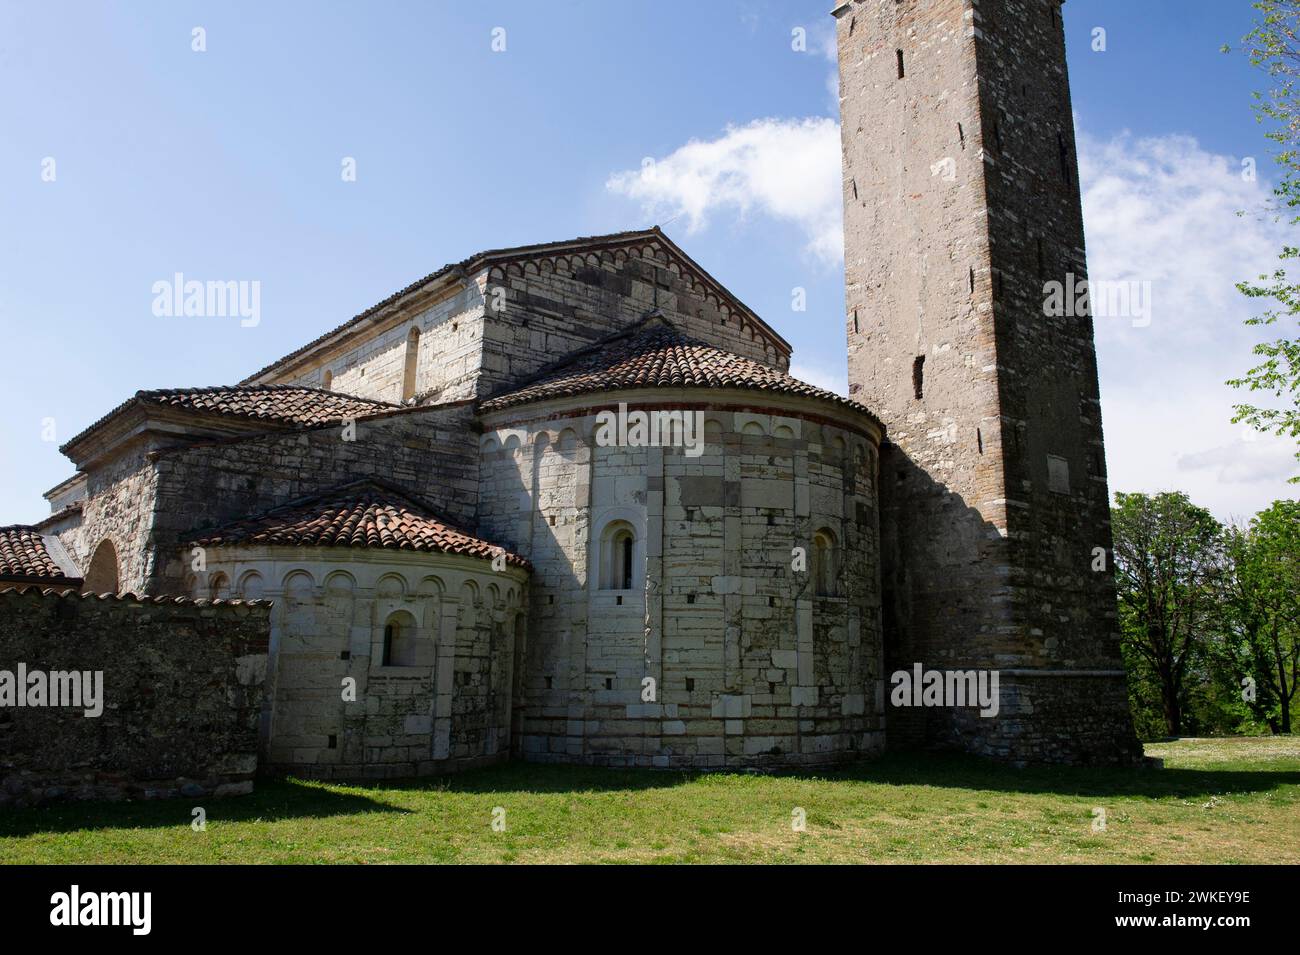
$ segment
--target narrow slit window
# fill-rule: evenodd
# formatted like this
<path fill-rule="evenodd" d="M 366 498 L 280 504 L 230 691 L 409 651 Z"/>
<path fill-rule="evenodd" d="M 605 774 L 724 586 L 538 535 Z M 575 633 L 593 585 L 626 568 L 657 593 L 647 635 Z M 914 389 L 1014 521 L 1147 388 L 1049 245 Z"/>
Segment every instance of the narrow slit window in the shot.
<path fill-rule="evenodd" d="M 917 356 L 914 360 L 912 370 L 912 379 L 915 399 L 920 401 L 923 397 L 923 372 L 925 356 Z"/>
<path fill-rule="evenodd" d="M 899 49 L 896 50 L 897 66 L 897 75 L 899 79 L 905 78 L 905 63 L 903 50 Z"/>
<path fill-rule="evenodd" d="M 619 539 L 620 557 L 620 589 L 628 590 L 632 588 L 633 572 L 633 540 L 630 534 Z"/>
<path fill-rule="evenodd" d="M 964 129 L 962 123 L 959 122 L 957 125 L 958 130 L 960 147 L 964 150 L 965 146 Z"/>

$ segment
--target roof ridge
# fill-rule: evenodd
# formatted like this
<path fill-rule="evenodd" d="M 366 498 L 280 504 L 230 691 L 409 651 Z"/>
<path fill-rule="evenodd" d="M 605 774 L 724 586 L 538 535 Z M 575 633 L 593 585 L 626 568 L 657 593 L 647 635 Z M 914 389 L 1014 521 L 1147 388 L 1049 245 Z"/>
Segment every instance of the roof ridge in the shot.
<path fill-rule="evenodd" d="M 402 405 L 375 398 L 366 397 L 314 386 L 284 383 L 256 383 L 250 384 L 216 385 L 150 389 L 137 390 L 135 397 L 162 395 L 211 394 L 227 392 L 306 392 L 333 396 L 338 398 L 398 408 Z"/>

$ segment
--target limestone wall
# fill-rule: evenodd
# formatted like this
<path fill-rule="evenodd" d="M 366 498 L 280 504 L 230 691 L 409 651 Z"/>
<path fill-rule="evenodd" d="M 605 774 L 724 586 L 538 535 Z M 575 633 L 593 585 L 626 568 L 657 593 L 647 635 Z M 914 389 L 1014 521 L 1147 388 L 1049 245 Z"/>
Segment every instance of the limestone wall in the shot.
<path fill-rule="evenodd" d="M 468 287 L 377 333 L 367 326 L 343 347 L 323 357 L 316 357 L 307 367 L 295 367 L 268 381 L 325 388 L 325 371 L 332 373 L 332 390 L 362 397 L 398 403 L 402 402 L 408 338 L 412 328 L 419 330 L 414 396 L 421 402 L 445 402 L 471 396 L 480 365 L 484 319 L 483 299 L 477 287 Z"/>
<path fill-rule="evenodd" d="M 157 474 L 144 449 L 136 448 L 114 458 L 88 472 L 81 513 L 52 529 L 84 574 L 97 547 L 105 541 L 109 541 L 117 555 L 119 592 L 142 593 L 154 569 L 154 555 L 149 545 L 153 529 Z"/>
<path fill-rule="evenodd" d="M 851 0 L 836 7 L 843 139 L 849 391 L 878 413 L 889 431 L 881 496 L 890 667 L 1002 668 L 1005 715 L 972 723 L 961 712 L 911 710 L 891 720 L 890 745 L 948 745 L 1015 760 L 1058 760 L 1070 749 L 1076 761 L 1126 761 L 1139 753 L 1124 700 L 1112 574 L 1092 571 L 1093 548 L 1110 549 L 1109 515 L 1091 321 L 1086 316 L 1055 320 L 1043 314 L 1044 282 L 1084 275 L 1083 236 L 1060 0 Z M 1066 702 L 1086 703 L 1088 682 L 1055 671 L 1108 669 L 1115 686 L 1091 699 L 1105 708 L 1114 731 L 1097 732 L 1093 717 Z"/>
<path fill-rule="evenodd" d="M 433 305 L 355 329 L 346 343 L 266 380 L 323 388 L 329 370 L 334 391 L 395 402 L 402 401 L 411 328 L 420 332 L 415 370 L 415 397 L 418 402 L 449 401 L 473 395 L 484 396 L 527 378 L 539 369 L 642 318 L 655 308 L 692 336 L 787 371 L 790 359 L 783 346 L 719 294 L 702 275 L 683 263 L 658 238 L 585 252 L 542 253 L 483 270 L 467 278 L 467 286 Z"/>
<path fill-rule="evenodd" d="M 492 268 L 478 278 L 490 312 L 484 335 L 480 395 L 487 395 L 512 382 L 520 382 L 544 366 L 640 320 L 656 308 L 686 333 L 722 348 L 788 371 L 789 356 L 668 253 L 663 244 L 654 241 L 619 249 L 541 257 Z"/>
<path fill-rule="evenodd" d="M 452 522 L 470 528 L 476 523 L 477 459 L 472 410 L 465 404 L 442 407 L 418 408 L 356 422 L 354 440 L 345 440 L 346 428 L 338 426 L 197 445 L 165 452 L 156 456 L 157 482 L 156 513 L 151 546 L 164 555 L 149 582 L 150 592 L 183 592 L 187 563 L 181 561 L 178 546 L 187 533 L 246 517 L 310 493 L 364 477 L 376 477 L 398 485 L 430 503 Z"/>
<path fill-rule="evenodd" d="M 110 799 L 243 794 L 251 791 L 256 762 L 257 727 L 266 671 L 270 607 L 266 603 L 212 602 L 170 598 L 143 600 L 0 590 L 0 669 L 14 674 L 21 663 L 30 672 L 102 671 L 102 713 L 87 718 L 84 707 L 0 706 L 0 807 L 64 799 Z"/>
<path fill-rule="evenodd" d="M 704 455 L 689 458 L 682 448 L 598 447 L 592 437 L 597 408 L 555 405 L 488 416 L 483 423 L 482 531 L 528 557 L 534 566 L 522 708 L 523 755 L 529 759 L 627 765 L 712 767 L 819 763 L 883 746 L 876 498 L 876 439 L 858 422 L 830 417 L 818 402 L 771 407 L 701 404 L 699 392 L 685 393 L 670 407 L 702 410 L 707 427 Z M 839 593 L 819 596 L 809 573 L 792 571 L 793 548 L 811 552 L 815 532 L 829 529 L 837 542 Z M 626 525 L 635 535 L 632 586 L 601 587 L 609 527 Z M 634 395 L 603 395 L 613 406 L 626 399 L 631 409 L 654 407 L 652 398 Z M 655 682 L 653 700 L 643 700 L 647 677 Z"/>
<path fill-rule="evenodd" d="M 486 561 L 448 555 L 341 548 L 238 548 L 210 548 L 206 572 L 187 581 L 195 593 L 226 592 L 272 600 L 270 705 L 262 719 L 263 769 L 317 777 L 398 777 L 443 772 L 509 756 L 517 630 L 522 650 L 522 620 L 527 604 L 527 572 L 511 566 L 497 574 Z M 397 657 L 384 664 L 385 624 L 397 621 Z"/>

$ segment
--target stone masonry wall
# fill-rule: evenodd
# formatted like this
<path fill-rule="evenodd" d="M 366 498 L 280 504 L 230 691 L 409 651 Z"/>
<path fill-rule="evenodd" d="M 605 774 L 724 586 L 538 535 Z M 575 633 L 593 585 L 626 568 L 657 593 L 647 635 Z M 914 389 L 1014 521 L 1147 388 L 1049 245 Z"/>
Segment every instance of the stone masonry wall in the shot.
<path fill-rule="evenodd" d="M 119 592 L 142 593 L 154 569 L 154 555 L 148 545 L 153 529 L 153 504 L 157 490 L 157 476 L 143 449 L 136 449 L 122 454 L 88 473 L 87 488 L 81 512 L 57 533 L 61 542 L 84 573 L 96 548 L 106 539 L 111 542 L 118 556 Z"/>
<path fill-rule="evenodd" d="M 415 393 L 418 402 L 442 403 L 472 396 L 481 361 L 484 311 L 482 295 L 473 287 L 459 291 L 380 333 L 361 333 L 346 347 L 303 368 L 295 368 L 283 376 L 274 377 L 270 381 L 324 388 L 324 372 L 332 372 L 332 391 L 396 403 L 402 402 L 408 337 L 412 328 L 419 330 Z"/>
<path fill-rule="evenodd" d="M 1043 280 L 1083 266 L 1083 242 L 1059 0 L 855 0 L 836 8 L 841 85 L 850 392 L 881 415 L 892 443 L 882 453 L 882 545 L 885 555 L 887 653 L 891 670 L 918 662 L 935 669 L 999 668 L 1004 698 L 1002 717 L 973 721 L 951 710 L 897 710 L 890 717 L 890 745 L 945 744 L 1015 760 L 1128 761 L 1136 753 L 1115 639 L 1115 604 L 1109 573 L 1090 572 L 1092 550 L 1110 543 L 1091 324 L 1086 319 L 1048 320 L 1043 316 Z M 1107 679 L 1116 685 L 1102 693 L 1087 688 Z"/>
<path fill-rule="evenodd" d="M 345 440 L 345 427 L 336 426 L 195 445 L 156 454 L 157 483 L 153 535 L 148 545 L 164 556 L 148 583 L 151 592 L 182 593 L 187 566 L 180 560 L 178 547 L 186 534 L 254 514 L 305 495 L 360 478 L 375 477 L 396 484 L 427 501 L 452 522 L 472 530 L 476 520 L 478 465 L 473 410 L 466 404 L 417 408 L 355 422 L 355 440 Z"/>
<path fill-rule="evenodd" d="M 415 394 L 416 402 L 446 402 L 476 395 L 482 397 L 522 381 L 541 368 L 644 317 L 654 308 L 697 338 L 788 371 L 788 350 L 737 310 L 656 238 L 585 252 L 541 253 L 477 272 L 466 287 L 396 323 L 386 322 L 380 331 L 366 325 L 353 332 L 348 343 L 266 379 L 271 382 L 323 387 L 325 371 L 332 372 L 332 390 L 399 403 L 402 398 L 410 330 L 419 330 Z"/>
<path fill-rule="evenodd" d="M 561 254 L 497 266 L 477 277 L 489 309 L 483 344 L 483 366 L 477 394 L 484 396 L 521 381 L 548 364 L 634 323 L 656 308 L 686 333 L 722 348 L 788 371 L 789 354 L 685 269 L 660 241 L 650 241 L 637 245 L 582 254 Z"/>
<path fill-rule="evenodd" d="M 263 770 L 324 778 L 375 778 L 426 775 L 504 759 L 509 756 L 516 645 L 527 600 L 527 571 L 511 566 L 497 574 L 488 561 L 454 555 L 343 548 L 212 548 L 205 577 L 190 582 L 201 593 L 216 579 L 231 581 L 234 594 L 273 600 L 270 687 L 274 703 L 263 722 Z M 388 665 L 383 664 L 384 627 L 392 619 L 410 622 L 415 658 Z"/>
<path fill-rule="evenodd" d="M 805 412 L 693 405 L 705 412 L 707 441 L 703 456 L 691 458 L 679 448 L 598 447 L 591 438 L 596 408 L 485 423 L 482 504 L 485 531 L 533 560 L 534 572 L 522 706 L 522 743 L 526 759 L 620 765 L 717 768 L 816 764 L 883 748 L 874 442 L 853 429 Z M 811 549 L 813 533 L 828 528 L 839 543 L 841 593 L 818 596 L 808 574 L 791 571 L 792 547 Z M 633 587 L 602 587 L 600 568 L 611 521 L 635 529 Z M 643 701 L 644 679 L 654 679 L 655 699 Z"/>
<path fill-rule="evenodd" d="M 158 798 L 172 796 L 232 795 L 251 792 L 257 763 L 257 726 L 266 672 L 270 606 L 264 603 L 194 601 L 172 598 L 143 600 L 0 590 L 0 669 L 14 673 L 21 662 L 29 671 L 103 671 L 103 710 L 98 717 L 84 717 L 82 708 L 0 707 L 0 807 L 73 799 Z"/>

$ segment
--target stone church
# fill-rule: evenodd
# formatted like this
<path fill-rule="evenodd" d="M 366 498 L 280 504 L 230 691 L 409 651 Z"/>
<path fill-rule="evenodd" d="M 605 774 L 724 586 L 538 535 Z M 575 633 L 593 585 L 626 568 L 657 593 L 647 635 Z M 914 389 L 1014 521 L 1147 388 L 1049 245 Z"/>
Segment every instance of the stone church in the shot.
<path fill-rule="evenodd" d="M 1108 501 L 1091 318 L 1044 318 L 1043 280 L 1087 272 L 1059 0 L 853 0 L 836 8 L 841 76 L 849 387 L 847 398 L 790 377 L 791 345 L 658 228 L 483 252 L 429 274 L 234 385 L 137 392 L 61 446 L 76 473 L 47 493 L 52 513 L 39 524 L 0 530 L 0 579 L 15 587 L 187 597 L 206 602 L 270 601 L 269 650 L 258 757 L 261 769 L 327 777 L 420 775 L 505 759 L 692 768 L 809 766 L 855 758 L 895 746 L 948 746 L 1015 762 L 1129 763 L 1138 758 L 1119 655 L 1112 579 L 1093 570 L 1095 550 L 1109 553 Z M 936 670 L 998 670 L 1002 705 L 993 719 L 970 707 L 892 707 L 888 674 L 916 663 Z M 638 415 L 666 426 L 625 426 Z"/>

